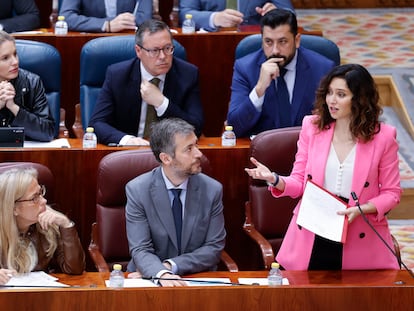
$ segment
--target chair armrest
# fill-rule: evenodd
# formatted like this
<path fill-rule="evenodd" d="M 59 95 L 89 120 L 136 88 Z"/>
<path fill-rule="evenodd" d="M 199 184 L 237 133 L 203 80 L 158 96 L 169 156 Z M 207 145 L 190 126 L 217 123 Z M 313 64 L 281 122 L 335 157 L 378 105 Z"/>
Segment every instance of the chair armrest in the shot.
<path fill-rule="evenodd" d="M 236 263 L 224 249 L 221 253 L 220 259 L 222 262 L 226 267 L 229 272 L 237 272 L 239 271 L 238 267 Z"/>
<path fill-rule="evenodd" d="M 96 222 L 92 224 L 92 228 L 91 239 L 88 249 L 90 256 L 92 259 L 95 265 L 96 269 L 100 272 L 110 272 L 109 266 L 108 265 L 104 258 L 99 249 L 99 247 L 96 243 L 97 235 L 97 226 Z"/>
<path fill-rule="evenodd" d="M 398 262 L 400 269 L 402 265 L 402 263 L 401 254 L 399 244 L 396 238 L 391 234 L 391 236 L 393 243 L 396 257 L 397 257 Z"/>
<path fill-rule="evenodd" d="M 65 122 L 66 112 L 64 108 L 60 108 L 60 114 L 59 131 L 59 138 L 69 138 L 69 132 L 65 124 Z"/>
<path fill-rule="evenodd" d="M 81 116 L 81 112 L 80 105 L 79 103 L 75 105 L 75 118 L 74 122 L 72 126 L 72 129 L 74 133 L 76 138 L 83 138 L 84 130 L 82 125 Z"/>
<path fill-rule="evenodd" d="M 244 230 L 247 234 L 260 248 L 265 269 L 270 269 L 271 263 L 275 261 L 275 256 L 271 245 L 264 237 L 259 231 L 257 231 L 254 225 L 251 220 L 251 207 L 250 202 L 245 202 L 245 222 L 243 226 Z"/>

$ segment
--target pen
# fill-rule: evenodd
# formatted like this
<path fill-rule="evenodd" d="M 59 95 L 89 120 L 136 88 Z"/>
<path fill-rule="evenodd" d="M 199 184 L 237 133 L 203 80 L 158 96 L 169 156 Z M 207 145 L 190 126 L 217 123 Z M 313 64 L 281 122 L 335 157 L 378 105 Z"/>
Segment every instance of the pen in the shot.
<path fill-rule="evenodd" d="M 132 14 L 135 16 L 138 10 L 139 4 L 139 0 L 137 0 Z"/>
<path fill-rule="evenodd" d="M 133 145 L 121 144 L 113 143 L 109 143 L 108 146 L 111 147 L 137 147 L 148 146 L 146 145 Z"/>

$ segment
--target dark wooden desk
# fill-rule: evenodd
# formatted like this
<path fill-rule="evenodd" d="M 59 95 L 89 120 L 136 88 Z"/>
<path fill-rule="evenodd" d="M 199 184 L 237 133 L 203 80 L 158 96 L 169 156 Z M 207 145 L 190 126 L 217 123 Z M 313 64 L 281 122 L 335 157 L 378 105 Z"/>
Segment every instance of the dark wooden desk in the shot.
<path fill-rule="evenodd" d="M 174 34 L 174 38 L 186 48 L 188 60 L 199 68 L 201 95 L 205 118 L 203 135 L 213 137 L 221 135 L 223 124 L 227 117 L 228 104 L 230 99 L 230 90 L 236 46 L 244 37 L 258 31 L 249 27 L 249 31 L 238 32 L 233 30 L 213 33 L 199 34 Z M 79 103 L 80 93 L 80 52 L 85 43 L 98 37 L 114 35 L 124 35 L 129 33 L 112 34 L 98 33 L 81 33 L 71 32 L 66 36 L 56 36 L 50 31 L 42 34 L 29 35 L 25 34 L 16 34 L 15 37 L 19 39 L 26 39 L 44 42 L 55 46 L 61 54 L 62 62 L 62 76 L 61 105 L 66 111 L 66 128 L 71 129 L 75 116 L 75 105 Z M 321 35 L 321 32 L 305 32 L 309 34 Z"/>
<path fill-rule="evenodd" d="M 86 273 L 81 276 L 58 275 L 59 281 L 76 287 L 60 289 L 0 289 L 0 304 L 3 310 L 121 310 L 125 311 L 132 310 L 198 310 L 202 311 L 229 310 L 287 310 L 291 311 L 316 310 L 334 310 L 338 311 L 347 310 L 396 310 L 400 311 L 413 310 L 414 306 L 414 281 L 406 271 L 387 271 L 343 271 L 335 272 L 321 271 L 317 272 L 295 271 L 283 271 L 284 277 L 288 278 L 291 285 L 276 287 L 246 285 L 242 286 L 203 286 L 172 288 L 160 288 L 159 287 L 112 289 L 104 287 L 104 281 L 108 278 L 108 274 L 94 273 Z M 259 272 L 219 273 L 194 274 L 193 277 L 227 277 L 233 282 L 237 282 L 239 277 L 266 277 L 267 272 Z M 401 285 L 396 283 L 403 281 Z"/>
<path fill-rule="evenodd" d="M 81 140 L 70 139 L 71 148 L 43 149 L 34 148 L 30 149 L 8 149 L 2 148 L 0 154 L 0 162 L 17 161 L 27 161 L 41 163 L 50 168 L 55 178 L 54 200 L 58 205 L 58 209 L 64 212 L 76 222 L 83 246 L 86 251 L 90 240 L 91 226 L 95 219 L 97 170 L 100 160 L 109 153 L 132 148 L 121 148 L 99 145 L 97 149 L 83 150 L 81 146 Z M 247 188 L 248 177 L 243 168 L 247 167 L 250 141 L 246 139 L 238 139 L 236 147 L 222 148 L 220 138 L 201 138 L 199 142 L 202 151 L 210 161 L 211 167 L 211 175 L 223 184 L 224 195 L 223 200 L 227 234 L 227 249 L 229 253 L 244 270 L 254 270 L 258 267 L 254 263 L 256 258 L 253 244 L 243 232 L 242 227 L 244 220 L 244 202 L 248 199 Z M 93 269 L 92 263 L 88 260 L 88 270 Z"/>

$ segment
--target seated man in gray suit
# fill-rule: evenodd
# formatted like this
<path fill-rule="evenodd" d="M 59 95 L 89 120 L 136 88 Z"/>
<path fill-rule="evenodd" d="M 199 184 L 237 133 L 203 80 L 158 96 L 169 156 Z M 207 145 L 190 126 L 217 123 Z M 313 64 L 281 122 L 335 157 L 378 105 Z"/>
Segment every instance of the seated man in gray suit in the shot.
<path fill-rule="evenodd" d="M 202 154 L 197 146 L 197 137 L 194 132 L 194 127 L 182 119 L 168 118 L 152 125 L 150 140 L 150 145 L 155 156 L 161 165 L 153 170 L 137 177 L 126 185 L 127 204 L 126 209 L 126 228 L 130 252 L 132 258 L 127 268 L 134 276 L 153 277 L 163 286 L 182 286 L 186 283 L 180 280 L 180 275 L 210 270 L 215 270 L 225 243 L 225 235 L 222 196 L 222 185 L 217 181 L 201 173 L 201 160 Z"/>
<path fill-rule="evenodd" d="M 133 30 L 145 20 L 152 18 L 152 0 L 139 1 L 135 0 L 118 0 L 114 1 L 102 0 L 63 0 L 61 6 L 59 15 L 63 15 L 68 24 L 69 30 L 81 32 L 120 32 L 129 30 Z"/>

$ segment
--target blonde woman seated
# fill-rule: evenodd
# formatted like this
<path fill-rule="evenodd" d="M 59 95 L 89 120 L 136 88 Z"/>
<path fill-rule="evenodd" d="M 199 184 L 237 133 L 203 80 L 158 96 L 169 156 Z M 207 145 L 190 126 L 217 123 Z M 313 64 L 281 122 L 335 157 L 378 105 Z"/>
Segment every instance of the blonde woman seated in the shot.
<path fill-rule="evenodd" d="M 12 276 L 17 274 L 40 270 L 48 272 L 61 272 L 71 274 L 82 274 L 85 267 L 85 256 L 74 223 L 63 214 L 51 208 L 44 197 L 46 190 L 43 186 L 39 185 L 37 179 L 37 171 L 33 169 L 12 169 L 0 174 L 0 284 L 6 284 Z"/>

